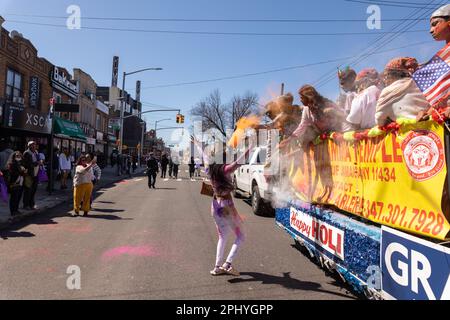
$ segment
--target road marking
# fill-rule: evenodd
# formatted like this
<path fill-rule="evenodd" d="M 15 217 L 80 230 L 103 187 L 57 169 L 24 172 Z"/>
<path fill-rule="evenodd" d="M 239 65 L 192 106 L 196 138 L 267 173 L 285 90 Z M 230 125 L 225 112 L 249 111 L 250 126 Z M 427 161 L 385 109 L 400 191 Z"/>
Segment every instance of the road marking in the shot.
<path fill-rule="evenodd" d="M 140 181 L 145 180 L 142 178 L 136 178 L 138 179 L 133 180 L 137 182 Z"/>

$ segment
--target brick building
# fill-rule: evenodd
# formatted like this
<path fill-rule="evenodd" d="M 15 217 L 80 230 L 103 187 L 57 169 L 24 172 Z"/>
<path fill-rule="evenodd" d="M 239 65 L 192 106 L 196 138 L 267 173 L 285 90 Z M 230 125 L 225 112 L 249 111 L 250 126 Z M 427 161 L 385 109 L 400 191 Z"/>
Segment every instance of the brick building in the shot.
<path fill-rule="evenodd" d="M 38 56 L 38 51 L 31 42 L 16 31 L 10 32 L 2 27 L 3 20 L 0 16 L 0 129 L 2 138 L 7 137 L 15 150 L 25 150 L 27 141 L 36 140 L 42 149 L 46 148 L 50 142 L 51 122 L 49 115 L 49 101 L 52 96 L 52 89 L 49 82 L 49 75 L 53 67 L 51 63 L 45 59 Z"/>

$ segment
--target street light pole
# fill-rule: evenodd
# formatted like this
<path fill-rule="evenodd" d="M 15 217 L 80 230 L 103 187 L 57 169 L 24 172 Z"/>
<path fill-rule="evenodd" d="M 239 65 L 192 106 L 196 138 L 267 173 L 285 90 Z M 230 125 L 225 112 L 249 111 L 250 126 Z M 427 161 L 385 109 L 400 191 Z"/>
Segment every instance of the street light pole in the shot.
<path fill-rule="evenodd" d="M 161 119 L 163 120 L 159 120 L 155 121 L 155 135 L 156 137 L 157 129 L 157 125 L 158 123 L 164 121 L 168 121 L 172 119 Z"/>
<path fill-rule="evenodd" d="M 130 75 L 150 70 L 157 71 L 164 70 L 161 68 L 147 68 L 143 69 L 127 73 L 123 71 L 123 78 L 122 89 L 121 100 L 120 123 L 120 139 L 119 150 L 119 154 L 122 154 L 123 150 L 123 127 L 125 100 L 125 80 L 127 75 Z"/>
<path fill-rule="evenodd" d="M 122 87 L 121 100 L 120 119 L 120 133 L 119 140 L 120 138 L 119 149 L 119 154 L 122 154 L 123 148 L 123 131 L 124 113 L 125 93 L 125 84 L 126 72 L 123 72 L 123 80 Z"/>

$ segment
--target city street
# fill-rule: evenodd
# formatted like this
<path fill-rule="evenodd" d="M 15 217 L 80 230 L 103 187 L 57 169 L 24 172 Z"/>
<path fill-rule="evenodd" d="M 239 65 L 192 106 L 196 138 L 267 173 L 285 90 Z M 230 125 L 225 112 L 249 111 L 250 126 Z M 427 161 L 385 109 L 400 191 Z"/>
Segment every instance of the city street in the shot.
<path fill-rule="evenodd" d="M 181 167 L 181 181 L 164 181 L 158 178 L 155 190 L 148 190 L 146 176 L 139 176 L 121 181 L 99 190 L 93 206 L 95 210 L 87 217 L 70 217 L 68 213 L 72 207 L 66 203 L 0 231 L 0 299 L 262 299 L 340 299 L 357 299 L 337 277 L 328 276 L 305 255 L 293 246 L 294 242 L 286 233 L 277 227 L 273 217 L 262 217 L 253 215 L 249 204 L 242 199 L 236 199 L 236 205 L 244 220 L 247 239 L 235 262 L 235 266 L 241 273 L 241 277 L 225 276 L 212 277 L 208 271 L 213 268 L 217 239 L 216 231 L 210 212 L 211 198 L 200 195 L 201 181 L 190 181 L 185 167 Z M 78 266 L 81 271 L 81 289 L 69 290 L 66 284 L 70 275 L 67 271 L 69 266 Z"/>

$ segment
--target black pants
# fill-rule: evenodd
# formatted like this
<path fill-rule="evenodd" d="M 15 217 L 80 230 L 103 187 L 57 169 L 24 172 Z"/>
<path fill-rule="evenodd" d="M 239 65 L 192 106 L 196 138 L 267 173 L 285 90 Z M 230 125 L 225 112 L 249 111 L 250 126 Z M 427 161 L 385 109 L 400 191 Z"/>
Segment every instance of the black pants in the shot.
<path fill-rule="evenodd" d="M 154 187 L 155 187 L 156 180 L 157 174 L 157 172 L 149 172 L 148 175 L 148 186 L 149 188 Z"/>
<path fill-rule="evenodd" d="M 172 177 L 173 171 L 173 166 L 169 166 L 169 177 Z"/>
<path fill-rule="evenodd" d="M 161 169 L 161 178 L 165 178 L 166 177 L 167 169 L 167 164 L 166 166 L 162 166 Z"/>
<path fill-rule="evenodd" d="M 194 176 L 195 170 L 194 168 L 194 170 L 190 169 L 189 172 L 191 180 Z"/>
<path fill-rule="evenodd" d="M 34 177 L 32 186 L 29 188 L 28 189 L 25 185 L 24 187 L 23 196 L 23 204 L 24 208 L 31 207 L 32 209 L 35 205 L 35 196 L 37 189 L 38 184 L 38 180 L 37 177 Z"/>
<path fill-rule="evenodd" d="M 176 179 L 178 178 L 178 166 L 174 166 L 173 169 L 173 174 Z"/>
<path fill-rule="evenodd" d="M 19 207 L 20 200 L 22 196 L 23 191 L 23 187 L 21 186 L 21 187 L 10 188 L 10 200 L 9 204 L 10 210 L 11 215 L 12 215 L 18 211 Z"/>

